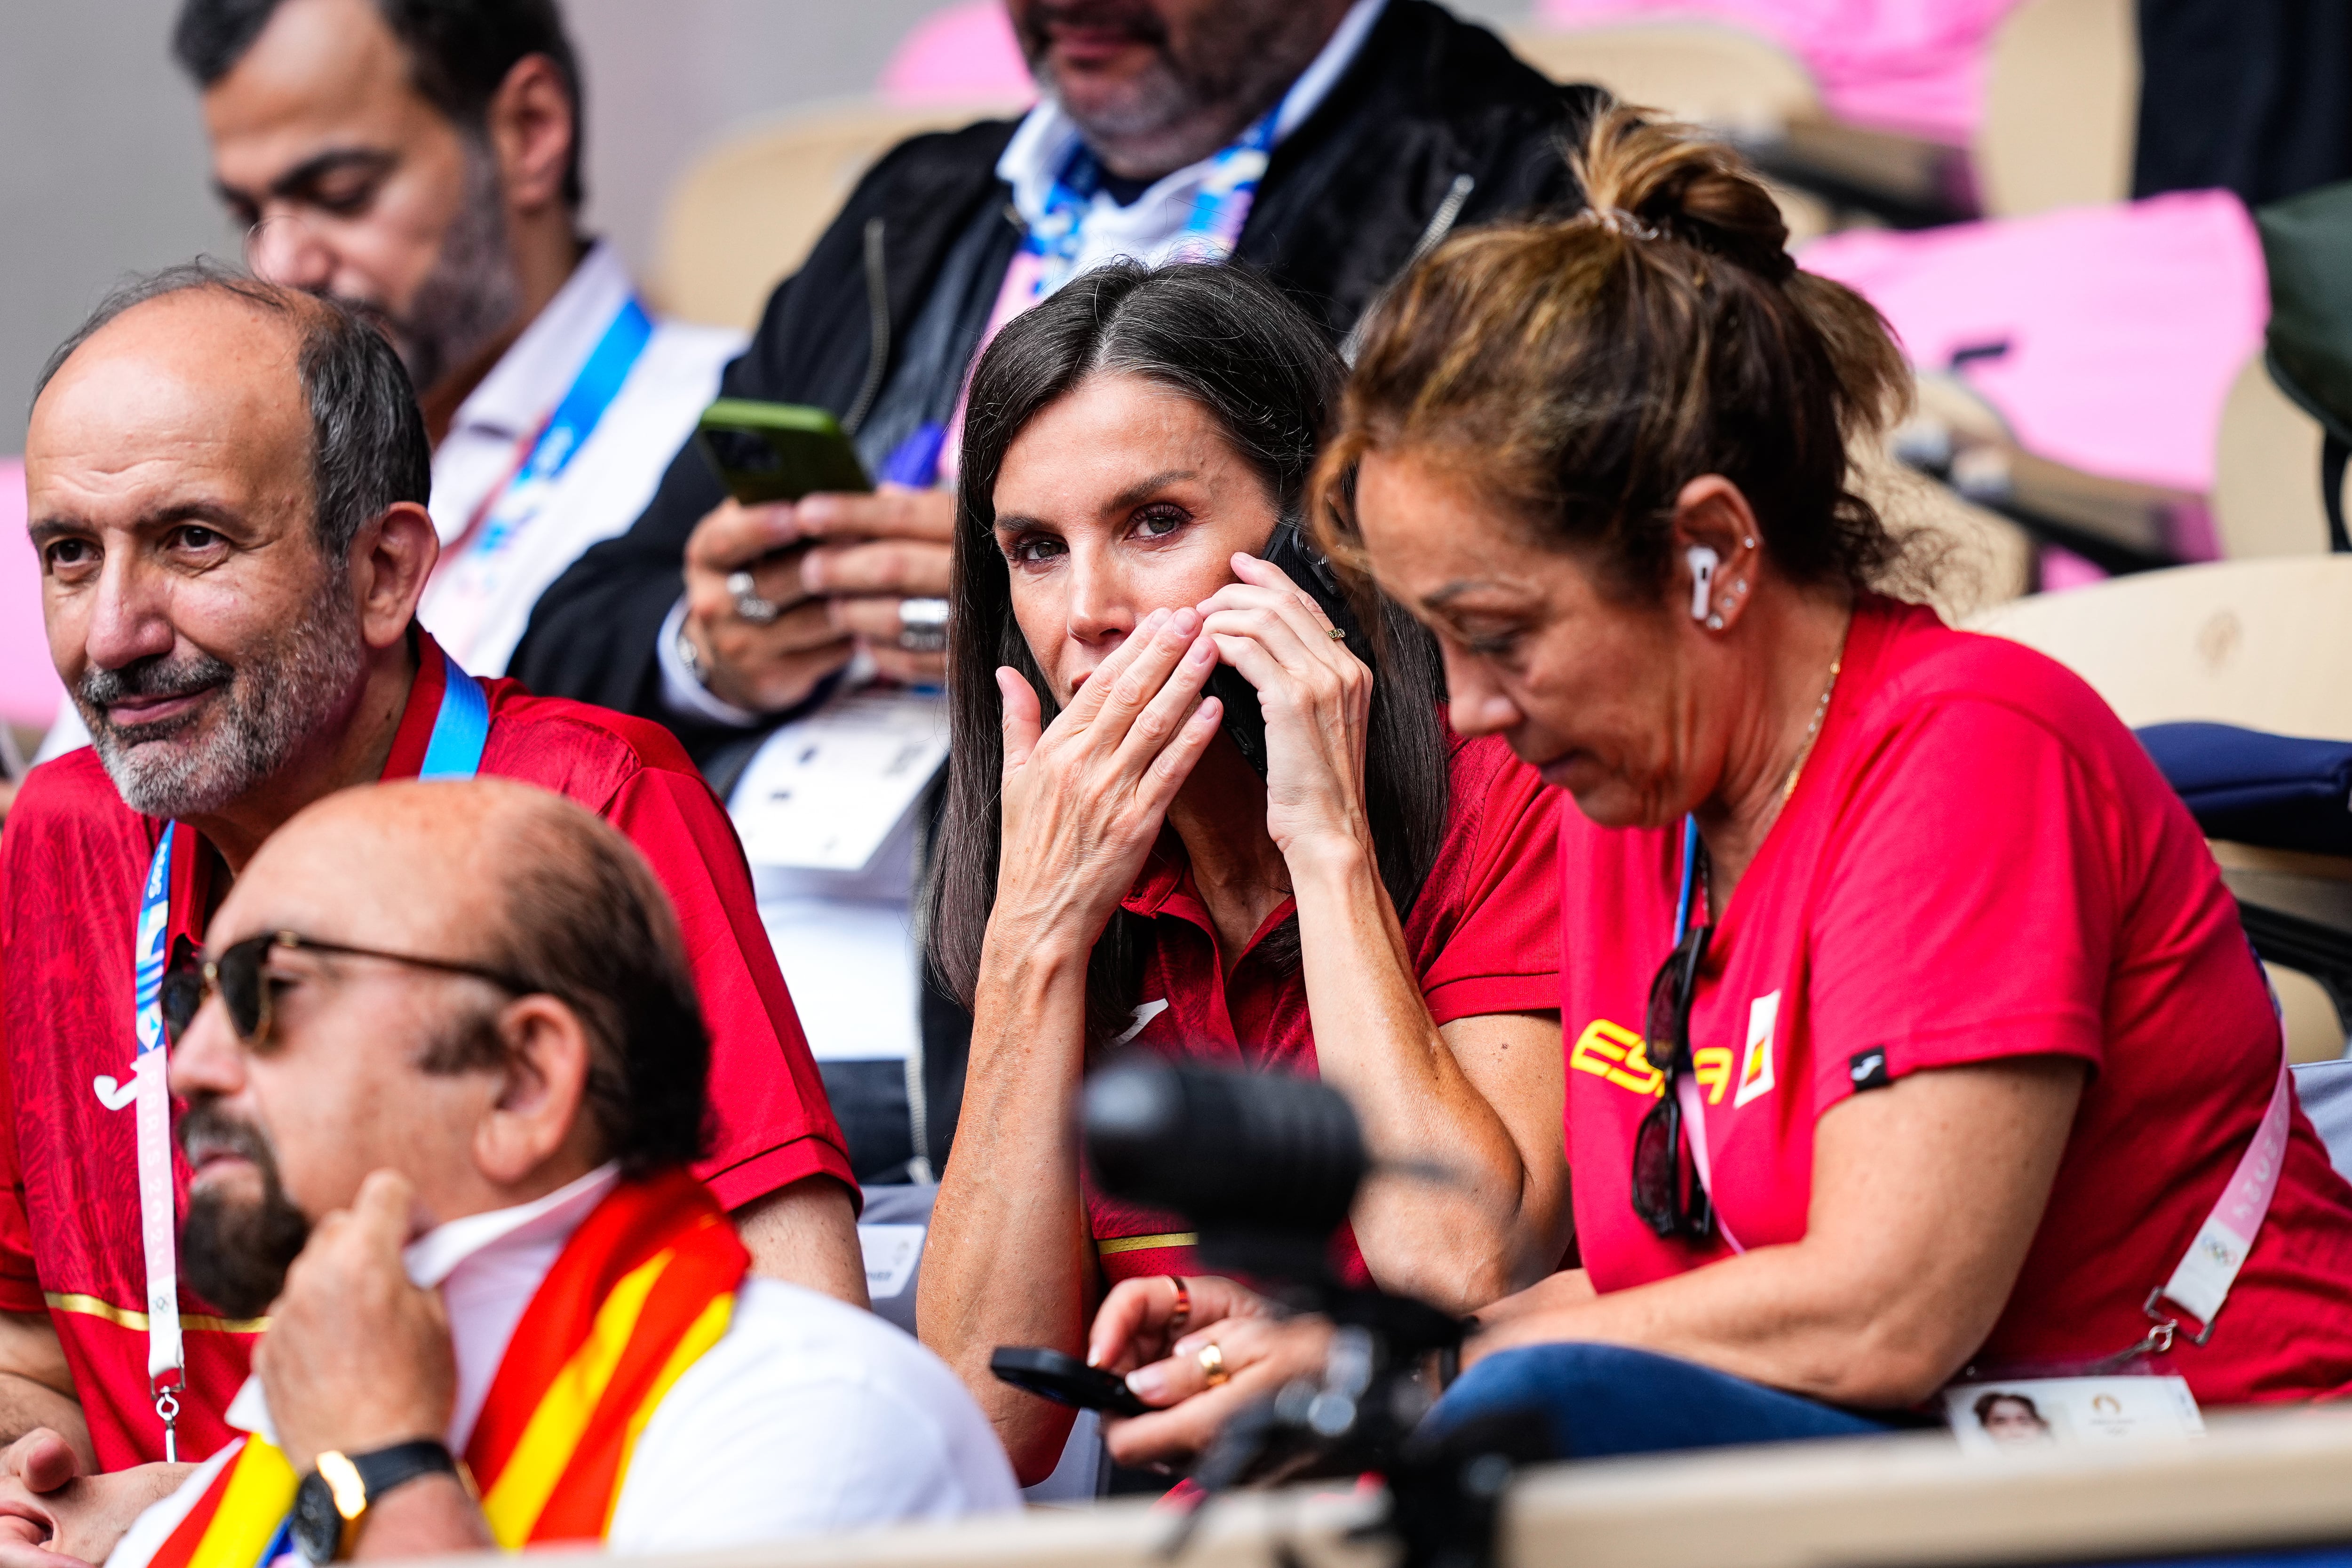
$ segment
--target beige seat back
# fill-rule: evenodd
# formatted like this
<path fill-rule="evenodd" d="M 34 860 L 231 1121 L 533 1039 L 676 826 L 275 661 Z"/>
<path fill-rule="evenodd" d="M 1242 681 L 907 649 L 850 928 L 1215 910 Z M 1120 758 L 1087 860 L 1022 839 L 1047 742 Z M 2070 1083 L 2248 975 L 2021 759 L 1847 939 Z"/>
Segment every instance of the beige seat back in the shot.
<path fill-rule="evenodd" d="M 674 185 L 658 230 L 650 288 L 659 308 L 684 320 L 751 330 L 774 285 L 798 267 L 861 175 L 884 152 L 911 135 L 1019 111 L 1007 103 L 907 107 L 859 100 L 819 108 L 735 133 L 698 156 Z"/>
<path fill-rule="evenodd" d="M 2288 734 L 2352 741 L 2352 554 L 2203 563 L 2127 576 L 2081 589 L 2025 598 L 1979 615 L 1971 628 L 2015 638 L 2053 657 L 2084 677 L 2129 725 L 2201 719 Z"/>
<path fill-rule="evenodd" d="M 1685 121 L 1741 133 L 1769 134 L 1792 121 L 1820 113 L 1819 91 L 1804 64 L 1769 39 L 1733 27 L 1691 23 L 1625 25 L 1569 30 L 1531 27 L 1509 30 L 1507 36 L 1516 53 L 1555 81 L 1600 84 L 1622 101 L 1660 109 Z"/>
<path fill-rule="evenodd" d="M 1972 151 L 1983 208 L 1990 216 L 2013 216 L 2065 206 L 2124 201 L 2130 192 L 2138 108 L 2140 64 L 2133 0 L 2026 0 L 2003 18 L 1991 41 L 1983 114 Z"/>
<path fill-rule="evenodd" d="M 2218 442 L 2213 505 L 2222 553 L 2231 559 L 2323 553 L 2328 550 L 2328 531 L 2319 475 L 2323 432 L 2318 422 L 2284 395 L 2257 353 L 2234 380 L 2224 406 Z"/>
<path fill-rule="evenodd" d="M 1599 84 L 1622 102 L 1661 110 L 1677 119 L 1741 136 L 1774 136 L 1793 121 L 1819 120 L 1822 111 L 1817 86 L 1805 65 L 1769 38 L 1731 26 L 1693 22 L 1620 25 L 1567 30 L 1528 26 L 1506 30 L 1514 51 L 1555 82 Z M 1817 197 L 1777 186 L 1773 189 L 1794 243 L 1817 237 L 1830 226 L 1831 213 Z"/>

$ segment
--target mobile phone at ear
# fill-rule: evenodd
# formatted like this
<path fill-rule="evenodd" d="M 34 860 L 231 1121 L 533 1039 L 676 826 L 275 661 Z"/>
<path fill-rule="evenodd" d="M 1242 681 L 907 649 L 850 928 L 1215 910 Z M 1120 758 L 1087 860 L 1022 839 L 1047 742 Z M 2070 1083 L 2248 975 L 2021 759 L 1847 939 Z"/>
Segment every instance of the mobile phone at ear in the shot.
<path fill-rule="evenodd" d="M 712 403 L 697 422 L 696 444 L 734 500 L 746 505 L 792 501 L 820 492 L 866 493 L 875 488 L 854 448 L 832 414 L 823 408 L 726 397 Z"/>
<path fill-rule="evenodd" d="M 1262 558 L 1279 568 L 1314 599 L 1332 626 L 1343 633 L 1349 649 L 1369 667 L 1373 663 L 1371 647 L 1328 562 L 1304 537 L 1295 522 L 1278 524 Z M 1268 772 L 1264 711 L 1255 688 L 1233 667 L 1221 663 L 1206 683 L 1205 693 L 1218 698 L 1223 705 L 1222 727 L 1262 781 Z"/>
<path fill-rule="evenodd" d="M 1130 1416 L 1151 1411 L 1128 1386 L 1121 1377 L 1060 1351 L 1043 1347 L 999 1347 L 992 1353 L 991 1371 L 999 1380 L 1027 1392 L 1074 1407 Z"/>

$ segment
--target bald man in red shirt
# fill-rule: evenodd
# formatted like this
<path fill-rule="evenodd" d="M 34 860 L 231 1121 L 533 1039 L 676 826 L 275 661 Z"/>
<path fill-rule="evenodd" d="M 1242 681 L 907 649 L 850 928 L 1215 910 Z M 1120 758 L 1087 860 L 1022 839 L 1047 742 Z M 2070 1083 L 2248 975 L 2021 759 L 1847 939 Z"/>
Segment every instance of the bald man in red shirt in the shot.
<path fill-rule="evenodd" d="M 338 306 L 226 274 L 191 268 L 160 276 L 111 300 L 51 363 L 26 443 L 30 532 L 42 562 L 47 630 L 58 668 L 96 743 L 33 773 L 0 847 L 0 1438 L 18 1438 L 6 1468 L 41 1486 L 72 1462 L 111 1469 L 165 1458 L 167 1415 L 178 1460 L 203 1459 L 226 1439 L 223 1407 L 245 1376 L 255 1323 L 224 1319 L 150 1265 L 185 1210 L 185 1164 L 143 1145 L 142 1118 L 168 1128 L 169 1100 L 139 1103 L 163 1055 L 146 1017 L 159 968 L 190 949 L 239 868 L 280 823 L 326 793 L 381 779 L 495 773 L 562 793 L 614 823 L 647 856 L 677 907 L 712 1037 L 711 1156 L 698 1171 L 732 1212 L 760 1270 L 864 1304 L 851 1173 L 811 1057 L 755 909 L 749 873 L 725 814 L 677 746 L 656 726 L 466 675 L 413 622 L 436 559 L 424 430 L 398 359 L 371 326 Z M 175 1317 L 181 1332 L 176 1370 L 163 1330 Z"/>

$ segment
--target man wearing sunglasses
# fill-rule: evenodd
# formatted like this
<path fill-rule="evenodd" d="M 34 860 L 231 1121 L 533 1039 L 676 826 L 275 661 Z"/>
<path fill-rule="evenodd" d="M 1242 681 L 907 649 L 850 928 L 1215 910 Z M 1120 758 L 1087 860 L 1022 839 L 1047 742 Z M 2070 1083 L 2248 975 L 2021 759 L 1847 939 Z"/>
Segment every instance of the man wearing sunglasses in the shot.
<path fill-rule="evenodd" d="M 804 1532 L 1014 1506 L 1012 1475 L 987 1423 L 951 1372 L 899 1330 L 811 1290 L 745 1277 L 746 1257 L 710 1195 L 685 1169 L 702 1149 L 708 1047 L 677 922 L 646 864 L 616 831 L 558 795 L 484 778 L 346 791 L 303 812 L 262 847 L 219 910 L 205 949 L 177 960 L 160 986 L 191 1190 L 181 1241 L 185 1279 L 226 1311 L 272 1321 L 228 1417 L 237 1435 L 113 1543 L 101 1498 L 142 1497 L 160 1477 L 112 1475 L 54 1500 L 0 1486 L 0 1510 L 37 1545 L 140 1568 L 277 1561 L 281 1532 L 307 1563 L 606 1539 L 616 1548 L 681 1550 L 751 1544 Z"/>
<path fill-rule="evenodd" d="M 30 515 L 52 655 L 97 743 L 32 772 L 0 846 L 0 1021 L 9 1094 L 0 1122 L 0 1438 L 49 1427 L 86 1468 L 210 1456 L 229 1437 L 221 1415 L 245 1374 L 256 1323 L 174 1286 L 172 1161 L 160 983 L 265 839 L 310 802 L 357 783 L 424 776 L 507 775 L 569 795 L 625 832 L 656 868 L 681 921 L 712 1043 L 710 1151 L 695 1169 L 734 1215 L 759 1268 L 863 1303 L 849 1170 L 816 1071 L 754 907 L 748 871 L 723 812 L 677 746 L 655 726 L 470 677 L 413 622 L 435 556 L 422 423 L 398 360 L 380 334 L 346 307 L 201 267 L 159 276 L 110 299 L 59 353 L 35 404 L 26 449 Z"/>

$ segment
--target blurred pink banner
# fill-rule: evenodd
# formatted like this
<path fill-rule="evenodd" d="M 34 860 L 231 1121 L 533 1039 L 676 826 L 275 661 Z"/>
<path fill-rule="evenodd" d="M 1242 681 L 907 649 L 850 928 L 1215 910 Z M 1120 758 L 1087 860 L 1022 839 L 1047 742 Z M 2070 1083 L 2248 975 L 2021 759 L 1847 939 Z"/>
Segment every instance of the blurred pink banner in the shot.
<path fill-rule="evenodd" d="M 1956 353 L 1975 349 L 1958 373 L 2009 420 L 2021 446 L 2035 453 L 2095 473 L 2204 492 L 2211 489 L 2220 417 L 2232 379 L 2261 346 L 2269 310 L 2267 276 L 2255 229 L 2242 205 L 2230 192 L 2180 192 L 2136 202 L 1912 232 L 1850 231 L 1814 241 L 1799 257 L 1803 268 L 1856 288 L 1887 317 L 1915 365 L 1948 369 Z"/>
<path fill-rule="evenodd" d="M 22 461 L 0 458 L 0 720 L 44 730 L 55 717 L 62 689 L 53 669 L 44 633 L 37 559 L 26 534 L 26 504 Z"/>
<path fill-rule="evenodd" d="M 1771 39 L 1802 60 L 1812 73 L 1831 113 L 1852 122 L 1963 145 L 1971 139 L 1981 113 L 1987 54 L 1993 27 L 2019 0 L 1538 0 L 1537 18 L 1549 27 L 1572 28 L 1626 23 L 1705 20 L 1746 29 Z"/>
<path fill-rule="evenodd" d="M 886 98 L 907 104 L 994 100 L 1034 100 L 1035 88 L 1012 28 L 1003 0 L 964 0 L 933 14 L 910 31 L 886 65 L 878 86 Z"/>

